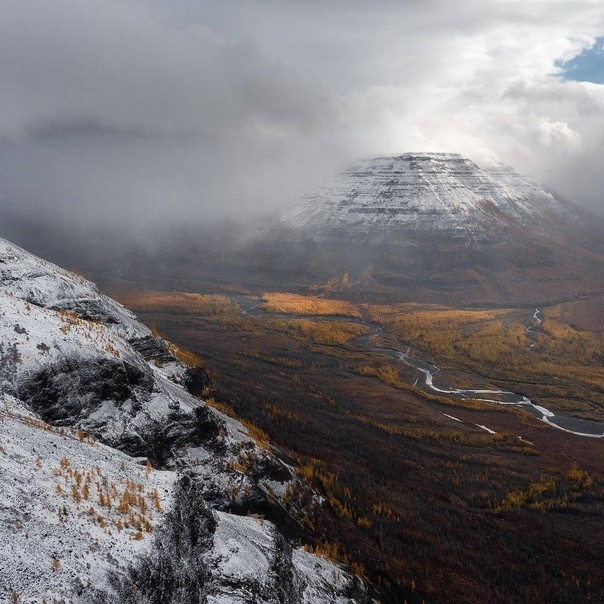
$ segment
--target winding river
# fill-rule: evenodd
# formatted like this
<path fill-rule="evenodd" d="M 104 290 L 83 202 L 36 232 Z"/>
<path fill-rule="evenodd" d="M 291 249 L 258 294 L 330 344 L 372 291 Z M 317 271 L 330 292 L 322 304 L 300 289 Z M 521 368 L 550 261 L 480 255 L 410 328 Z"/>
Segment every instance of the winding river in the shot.
<path fill-rule="evenodd" d="M 340 320 L 364 325 L 370 329 L 369 333 L 351 341 L 351 343 L 359 346 L 370 352 L 386 356 L 410 366 L 420 372 L 415 385 L 424 390 L 460 399 L 470 399 L 488 403 L 516 406 L 523 408 L 554 428 L 580 436 L 594 438 L 604 438 L 604 423 L 556 413 L 534 403 L 526 396 L 509 391 L 490 389 L 461 389 L 445 384 L 439 379 L 440 385 L 434 384 L 434 377 L 441 371 L 438 367 L 412 355 L 410 346 L 404 351 L 374 346 L 372 341 L 383 334 L 383 329 L 380 325 L 362 320 L 348 317 L 317 315 L 304 315 L 269 313 L 262 309 L 260 304 L 247 307 L 242 311 L 243 315 L 259 318 L 295 319 L 322 320 Z M 541 312 L 537 308 L 532 318 L 538 323 L 526 329 L 532 333 L 537 333 L 541 328 L 542 323 Z M 488 428 L 480 426 L 490 432 Z"/>

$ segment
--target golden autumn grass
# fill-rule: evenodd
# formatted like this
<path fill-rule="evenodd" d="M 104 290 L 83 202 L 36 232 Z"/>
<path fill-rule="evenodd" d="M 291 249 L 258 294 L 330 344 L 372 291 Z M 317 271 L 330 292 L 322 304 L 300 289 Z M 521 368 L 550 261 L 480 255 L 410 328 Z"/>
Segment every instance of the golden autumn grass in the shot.
<path fill-rule="evenodd" d="M 531 322 L 532 311 L 515 309 L 479 310 L 453 310 L 440 307 L 419 307 L 409 305 L 387 306 L 367 306 L 363 307 L 371 320 L 384 325 L 387 334 L 399 342 L 404 342 L 419 348 L 437 362 L 469 369 L 487 377 L 523 385 L 524 390 L 531 395 L 547 398 L 561 408 L 572 409 L 594 417 L 604 416 L 604 368 L 603 364 L 604 334 L 575 328 L 563 322 L 557 307 L 543 309 L 544 320 L 541 332 L 532 334 L 525 329 Z"/>
<path fill-rule="evenodd" d="M 363 325 L 356 323 L 340 321 L 320 321 L 318 322 L 307 319 L 296 319 L 292 320 L 288 319 L 281 320 L 277 319 L 267 319 L 265 322 L 268 328 L 287 334 L 295 338 L 312 341 L 312 343 L 330 346 L 342 346 L 351 340 L 367 333 L 370 329 Z"/>
<path fill-rule="evenodd" d="M 275 313 L 305 315 L 342 315 L 360 318 L 362 313 L 354 304 L 344 301 L 321 298 L 314 296 L 307 296 L 295 294 L 274 292 L 263 294 L 263 308 L 270 313 Z"/>
<path fill-rule="evenodd" d="M 443 306 L 411 303 L 383 306 L 365 304 L 357 305 L 342 300 L 332 300 L 296 294 L 270 293 L 263 296 L 265 311 L 275 313 L 306 315 L 345 315 L 354 318 L 365 318 L 384 327 L 386 341 L 391 345 L 412 345 L 440 364 L 471 370 L 488 378 L 519 385 L 528 395 L 548 402 L 557 408 L 592 418 L 604 418 L 604 333 L 583 329 L 568 323 L 568 306 L 558 305 L 543 309 L 545 319 L 540 332 L 532 334 L 525 329 L 531 324 L 533 309 L 452 309 Z M 294 336 L 310 338 L 319 344 L 341 345 L 357 335 L 351 325 L 345 329 L 332 323 L 321 324 L 301 319 L 282 327 Z M 398 376 L 380 376 L 381 380 L 397 387 L 401 386 Z"/>
<path fill-rule="evenodd" d="M 438 305 L 408 303 L 397 305 L 355 305 L 346 301 L 326 299 L 296 294 L 270 293 L 263 296 L 265 311 L 275 313 L 306 315 L 345 315 L 354 318 L 365 318 L 384 327 L 386 341 L 392 345 L 413 345 L 437 363 L 470 370 L 489 378 L 519 385 L 527 394 L 549 402 L 559 409 L 594 418 L 604 418 L 604 333 L 583 329 L 568 323 L 568 305 L 559 305 L 542 309 L 545 319 L 540 332 L 532 334 L 525 329 L 531 324 L 533 309 L 453 309 Z M 334 323 L 320 323 L 300 319 L 280 327 L 294 336 L 312 339 L 318 344 L 340 345 L 364 332 L 354 330 L 352 322 L 346 329 Z M 400 380 L 391 367 L 392 376 L 375 375 L 390 385 L 401 387 Z"/>
<path fill-rule="evenodd" d="M 120 293 L 120 302 L 129 308 L 142 312 L 159 311 L 180 312 L 188 314 L 213 315 L 239 314 L 239 307 L 227 297 L 219 294 L 203 294 L 183 292 L 168 292 L 148 290 L 142 291 Z"/>
<path fill-rule="evenodd" d="M 358 323 L 328 319 L 334 316 L 368 320 L 383 325 L 385 332 L 383 341 L 392 346 L 411 345 L 436 364 L 470 370 L 487 378 L 509 383 L 510 387 L 520 387 L 525 394 L 551 404 L 556 408 L 592 418 L 604 419 L 604 332 L 580 328 L 568 319 L 573 318 L 568 304 L 543 308 L 544 320 L 541 332 L 534 334 L 527 332 L 534 309 L 453 309 L 438 305 L 408 303 L 392 305 L 354 304 L 350 302 L 289 293 L 269 292 L 262 295 L 262 307 L 267 313 L 297 315 L 298 319 L 267 317 L 257 320 L 246 318 L 246 328 L 277 331 L 315 345 L 342 346 L 369 330 Z M 241 308 L 227 296 L 176 292 L 143 291 L 122 294 L 119 300 L 139 312 L 176 312 L 226 322 L 234 329 L 241 327 Z M 399 376 L 380 375 L 382 381 L 400 387 Z M 315 321 L 311 316 L 324 318 Z"/>

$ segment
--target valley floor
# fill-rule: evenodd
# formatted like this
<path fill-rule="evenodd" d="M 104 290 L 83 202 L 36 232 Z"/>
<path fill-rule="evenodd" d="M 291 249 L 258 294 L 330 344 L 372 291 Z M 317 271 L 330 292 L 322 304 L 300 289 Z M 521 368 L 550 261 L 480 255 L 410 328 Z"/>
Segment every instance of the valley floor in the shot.
<path fill-rule="evenodd" d="M 430 395 L 414 387 L 418 371 L 355 346 L 355 340 L 370 331 L 357 320 L 362 316 L 385 325 L 384 344 L 411 343 L 429 359 L 447 370 L 447 379 L 461 389 L 475 383 L 477 376 L 486 388 L 519 387 L 517 364 L 523 364 L 529 379 L 520 388 L 558 411 L 601 420 L 603 408 L 597 373 L 602 367 L 595 357 L 594 374 L 579 362 L 565 362 L 580 349 L 585 356 L 598 354 L 602 333 L 571 327 L 566 319 L 574 309 L 566 307 L 543 309 L 545 321 L 541 334 L 527 331 L 535 322 L 533 309 L 478 311 L 456 315 L 443 307 L 371 307 L 302 296 L 272 295 L 259 297 L 124 291 L 113 292 L 145 321 L 182 346 L 201 356 L 214 379 L 213 396 L 240 416 L 262 428 L 274 442 L 301 463 L 300 473 L 326 497 L 327 510 L 304 520 L 323 537 L 322 551 L 350 562 L 385 589 L 392 602 L 415 601 L 454 602 L 573 602 L 604 597 L 599 562 L 604 556 L 604 541 L 599 535 L 604 511 L 604 453 L 601 439 L 585 438 L 551 428 L 523 410 Z M 495 374 L 499 354 L 510 360 L 505 373 Z M 430 339 L 434 325 L 445 326 L 438 338 Z M 261 306 L 266 316 L 241 311 Z M 524 360 L 537 357 L 548 361 L 531 365 Z M 572 399 L 564 397 L 564 389 L 574 386 Z M 512 345 L 523 346 L 515 360 Z M 478 374 L 480 354 L 487 360 Z M 279 314 L 298 314 L 294 321 Z"/>

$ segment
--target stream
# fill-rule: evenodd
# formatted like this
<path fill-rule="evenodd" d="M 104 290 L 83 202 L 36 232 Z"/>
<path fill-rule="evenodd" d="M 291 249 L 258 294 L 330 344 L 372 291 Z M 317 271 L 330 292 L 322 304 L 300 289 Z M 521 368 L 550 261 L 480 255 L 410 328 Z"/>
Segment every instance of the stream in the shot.
<path fill-rule="evenodd" d="M 553 412 L 533 402 L 524 395 L 509 391 L 492 389 L 461 389 L 445 384 L 439 378 L 440 385 L 434 384 L 434 378 L 440 369 L 424 360 L 410 355 L 411 347 L 404 351 L 374 346 L 371 340 L 383 334 L 383 328 L 377 324 L 350 317 L 269 313 L 262 309 L 260 303 L 243 309 L 242 315 L 259 318 L 326 320 L 343 320 L 363 325 L 371 329 L 369 333 L 353 340 L 349 343 L 362 347 L 367 351 L 390 357 L 415 369 L 420 373 L 415 385 L 424 390 L 460 399 L 470 399 L 488 403 L 521 407 L 551 426 L 557 429 L 583 437 L 604 438 L 604 423 Z M 538 324 L 525 329 L 532 333 L 537 333 L 541 328 L 542 323 L 541 312 L 536 308 L 533 318 Z"/>

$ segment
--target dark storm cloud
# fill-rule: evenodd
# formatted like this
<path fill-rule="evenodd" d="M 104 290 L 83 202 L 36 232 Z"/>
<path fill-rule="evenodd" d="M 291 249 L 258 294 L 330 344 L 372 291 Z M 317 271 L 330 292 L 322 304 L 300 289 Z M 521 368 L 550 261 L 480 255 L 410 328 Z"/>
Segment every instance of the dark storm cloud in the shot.
<path fill-rule="evenodd" d="M 119 221 L 123 224 L 205 221 L 223 213 L 239 216 L 287 203 L 358 156 L 412 150 L 455 150 L 479 159 L 493 155 L 557 187 L 569 198 L 600 208 L 603 179 L 597 158 L 604 142 L 604 86 L 563 81 L 557 64 L 583 52 L 604 29 L 604 20 L 597 2 L 516 1 L 329 2 L 223 1 L 5 0 L 0 21 L 0 187 L 3 196 L 62 220 L 68 217 L 82 221 Z"/>

